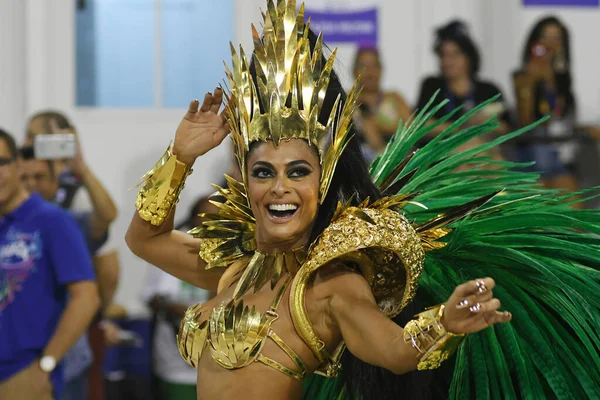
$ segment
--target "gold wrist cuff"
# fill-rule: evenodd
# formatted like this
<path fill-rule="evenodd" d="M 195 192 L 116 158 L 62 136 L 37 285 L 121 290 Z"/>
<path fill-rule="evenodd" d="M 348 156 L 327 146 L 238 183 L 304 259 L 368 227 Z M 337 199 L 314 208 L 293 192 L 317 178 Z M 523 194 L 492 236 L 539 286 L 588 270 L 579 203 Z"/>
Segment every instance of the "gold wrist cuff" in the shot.
<path fill-rule="evenodd" d="M 420 352 L 419 357 L 418 370 L 438 369 L 442 362 L 449 358 L 462 342 L 466 336 L 462 334 L 458 335 L 447 331 L 441 323 L 441 319 L 446 305 L 442 304 L 428 309 L 417 315 L 417 319 L 409 321 L 404 328 L 404 338 L 405 342 L 410 344 Z"/>
<path fill-rule="evenodd" d="M 176 155 L 172 154 L 171 144 L 167 150 L 153 168 L 144 175 L 140 184 L 144 186 L 139 190 L 135 205 L 139 215 L 142 219 L 149 222 L 153 225 L 157 226 L 161 225 L 179 199 L 179 195 L 184 186 L 185 179 L 193 170 L 186 164 L 177 160 Z"/>

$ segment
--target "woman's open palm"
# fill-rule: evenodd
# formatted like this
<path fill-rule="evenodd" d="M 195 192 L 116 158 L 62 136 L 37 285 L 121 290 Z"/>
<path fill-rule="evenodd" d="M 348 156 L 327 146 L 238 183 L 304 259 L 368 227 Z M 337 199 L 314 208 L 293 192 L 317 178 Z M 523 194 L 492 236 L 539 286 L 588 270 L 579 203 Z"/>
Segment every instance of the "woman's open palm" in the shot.
<path fill-rule="evenodd" d="M 193 100 L 190 104 L 188 111 L 177 128 L 173 149 L 179 160 L 192 166 L 196 158 L 206 153 L 220 144 L 229 132 L 229 128 L 224 110 L 219 113 L 223 97 L 223 92 L 221 88 L 216 88 L 214 94 L 210 93 L 206 94 L 201 107 L 198 100 Z"/>

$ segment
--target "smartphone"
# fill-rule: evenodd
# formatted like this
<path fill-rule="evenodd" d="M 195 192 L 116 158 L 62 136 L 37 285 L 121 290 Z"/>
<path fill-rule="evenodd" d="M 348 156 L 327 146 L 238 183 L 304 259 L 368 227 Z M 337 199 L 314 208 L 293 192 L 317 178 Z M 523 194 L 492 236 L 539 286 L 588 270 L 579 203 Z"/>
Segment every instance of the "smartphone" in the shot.
<path fill-rule="evenodd" d="M 44 160 L 45 159 L 69 159 L 75 157 L 77 150 L 77 144 L 75 134 L 37 134 L 34 139 L 34 154 L 35 158 Z"/>
<path fill-rule="evenodd" d="M 538 60 L 542 59 L 546 55 L 547 51 L 546 47 L 540 42 L 536 42 L 532 48 L 532 56 L 534 60 Z"/>

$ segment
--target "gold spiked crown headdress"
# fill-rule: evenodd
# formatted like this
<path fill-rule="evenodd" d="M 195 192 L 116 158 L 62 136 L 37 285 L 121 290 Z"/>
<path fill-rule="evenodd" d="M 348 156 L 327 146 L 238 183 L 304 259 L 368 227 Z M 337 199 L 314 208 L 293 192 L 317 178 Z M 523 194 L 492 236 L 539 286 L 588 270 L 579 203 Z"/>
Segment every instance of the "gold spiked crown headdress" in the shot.
<path fill-rule="evenodd" d="M 348 142 L 350 128 L 359 90 L 356 81 L 348 94 L 345 104 L 341 105 L 341 94 L 327 116 L 321 114 L 334 63 L 336 50 L 332 52 L 328 60 L 324 63 L 322 34 L 318 38 L 312 52 L 308 36 L 310 21 L 304 22 L 304 3 L 296 11 L 296 0 L 278 0 L 276 7 L 273 0 L 268 0 L 267 11 L 263 12 L 264 30 L 262 39 L 252 24 L 256 81 L 251 75 L 248 61 L 241 46 L 238 54 L 231 44 L 232 68 L 225 67 L 230 87 L 226 92 L 226 108 L 236 155 L 246 185 L 246 157 L 251 144 L 258 141 L 272 141 L 276 147 L 281 141 L 293 139 L 305 139 L 318 150 L 321 165 L 320 198 L 325 198 L 338 160 Z M 319 117 L 327 119 L 326 126 L 319 122 Z"/>

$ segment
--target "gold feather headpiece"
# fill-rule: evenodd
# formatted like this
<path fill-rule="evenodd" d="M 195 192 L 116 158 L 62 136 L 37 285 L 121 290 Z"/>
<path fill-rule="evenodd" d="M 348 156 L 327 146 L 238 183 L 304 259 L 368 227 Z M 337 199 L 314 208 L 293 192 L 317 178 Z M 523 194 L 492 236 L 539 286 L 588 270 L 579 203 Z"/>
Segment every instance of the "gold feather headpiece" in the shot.
<path fill-rule="evenodd" d="M 343 105 L 338 97 L 328 116 L 322 115 L 324 102 L 335 58 L 336 50 L 324 63 L 322 34 L 318 38 L 312 52 L 308 37 L 310 21 L 304 22 L 304 4 L 296 11 L 296 0 L 278 0 L 276 7 L 273 0 L 267 0 L 267 12 L 263 12 L 264 30 L 262 39 L 253 24 L 255 81 L 250 72 L 249 63 L 240 45 L 239 54 L 231 44 L 232 60 L 231 69 L 225 66 L 230 88 L 226 92 L 226 108 L 236 155 L 245 184 L 247 184 L 246 159 L 251 143 L 259 141 L 272 141 L 276 147 L 282 140 L 303 139 L 318 150 L 321 165 L 320 198 L 325 198 L 338 160 L 348 142 L 350 128 L 359 90 L 356 81 Z M 319 122 L 319 118 L 328 120 L 326 126 Z"/>

